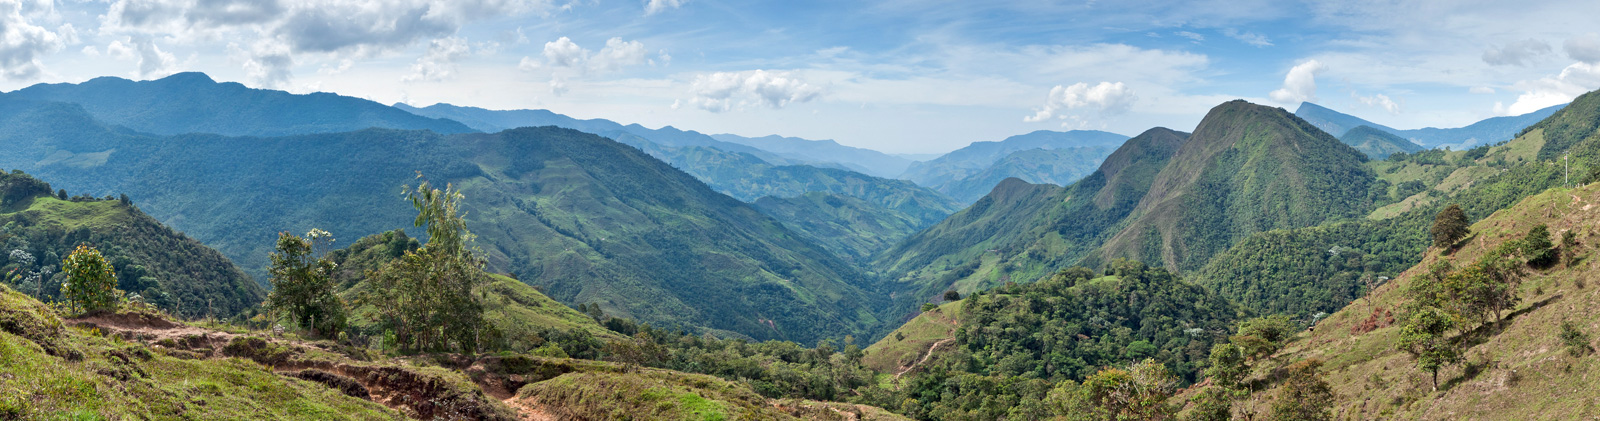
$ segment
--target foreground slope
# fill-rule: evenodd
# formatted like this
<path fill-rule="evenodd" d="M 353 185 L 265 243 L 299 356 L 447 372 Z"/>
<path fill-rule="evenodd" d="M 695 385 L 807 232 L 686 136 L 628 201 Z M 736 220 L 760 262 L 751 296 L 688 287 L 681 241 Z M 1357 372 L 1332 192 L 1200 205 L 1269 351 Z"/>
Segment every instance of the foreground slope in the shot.
<path fill-rule="evenodd" d="M 1120 257 L 1160 263 L 1171 269 L 1183 271 L 1198 269 L 1217 254 L 1253 233 L 1275 229 L 1314 226 L 1326 221 L 1358 217 L 1366 214 L 1368 185 L 1377 177 L 1362 164 L 1367 159 L 1361 153 L 1284 110 L 1236 100 L 1212 109 L 1166 167 L 1157 175 L 1126 228 L 1109 240 L 1092 262 L 1103 262 Z"/>
<path fill-rule="evenodd" d="M 1473 236 L 1451 255 L 1433 247 L 1421 262 L 1363 300 L 1358 300 L 1319 323 L 1257 372 L 1302 359 L 1319 358 L 1327 363 L 1322 367 L 1337 398 L 1335 413 L 1358 419 L 1573 419 L 1594 417 L 1600 410 L 1594 403 L 1589 380 L 1600 375 L 1600 361 L 1593 353 L 1571 356 L 1558 335 L 1564 322 L 1572 322 L 1592 340 L 1600 327 L 1595 321 L 1600 315 L 1600 280 L 1593 276 L 1600 264 L 1594 257 L 1600 234 L 1594 228 L 1600 219 L 1600 184 L 1574 189 L 1555 188 L 1497 212 L 1472 225 Z M 1440 389 L 1432 390 L 1429 374 L 1416 368 L 1411 357 L 1395 348 L 1402 328 L 1383 315 L 1392 313 L 1397 321 L 1403 319 L 1404 289 L 1424 278 L 1433 264 L 1448 261 L 1464 267 L 1503 243 L 1520 239 L 1537 224 L 1545 224 L 1557 242 L 1569 232 L 1576 236 L 1576 243 L 1558 250 L 1573 257 L 1549 268 L 1527 267 L 1519 289 L 1522 301 L 1500 321 L 1472 331 L 1451 331 L 1450 336 L 1463 335 L 1465 363 L 1448 366 L 1439 373 Z M 1377 323 L 1358 329 L 1370 319 Z"/>
<path fill-rule="evenodd" d="M 1068 187 L 1029 184 L 1018 179 L 1006 179 L 974 205 L 921 232 L 875 257 L 874 267 L 887 276 L 897 294 L 897 302 L 907 306 L 930 300 L 948 288 L 966 293 L 985 289 L 1008 281 L 1027 282 L 1049 275 L 1054 270 L 1077 263 L 1083 256 L 1099 247 L 1115 231 L 1147 192 L 1155 176 L 1187 140 L 1189 134 L 1157 127 L 1128 140 L 1105 160 L 1097 171 Z"/>
<path fill-rule="evenodd" d="M 353 131 L 374 127 L 395 129 L 430 130 L 440 133 L 463 133 L 475 130 L 455 121 L 422 117 L 368 100 L 325 93 L 298 95 L 280 91 L 248 88 L 238 83 L 217 83 L 203 73 L 179 73 L 158 80 L 134 81 L 112 77 L 100 77 L 78 84 L 40 84 L 5 94 L 8 98 L 59 102 L 79 104 L 97 119 L 143 132 L 168 135 L 191 133 L 210 133 L 238 136 L 272 136 Z"/>
<path fill-rule="evenodd" d="M 38 299 L 60 300 L 60 287 L 66 276 L 59 271 L 61 260 L 80 244 L 89 244 L 98 248 L 112 264 L 119 278 L 118 287 L 168 311 L 192 317 L 232 315 L 260 303 L 265 297 L 265 291 L 223 255 L 188 237 L 165 226 L 126 200 L 80 196 L 64 198 L 52 192 L 51 185 L 15 170 L 10 174 L 0 173 L 0 247 L 0 270 L 6 274 L 5 282 L 20 282 L 12 285 Z M 27 281 L 29 273 L 39 273 L 37 280 Z"/>
<path fill-rule="evenodd" d="M 413 210 L 394 193 L 421 173 L 438 184 L 454 183 L 466 194 L 469 226 L 477 233 L 495 271 L 511 273 L 566 303 L 597 303 L 609 313 L 659 325 L 709 328 L 763 339 L 778 338 L 804 342 L 862 332 L 877 323 L 872 313 L 880 299 L 864 291 L 871 279 L 846 262 L 798 236 L 750 206 L 715 192 L 690 176 L 635 149 L 597 136 L 558 128 L 518 129 L 495 134 L 438 135 L 430 132 L 379 130 L 273 138 L 231 138 L 208 135 L 153 137 L 123 133 L 95 124 L 76 107 L 52 103 L 14 103 L 13 124 L 0 131 L 0 141 L 10 146 L 0 156 L 0 164 L 34 169 L 74 191 L 128 191 L 153 215 L 215 247 L 257 273 L 263 273 L 274 232 L 324 228 L 343 238 L 356 238 L 410 224 Z M 54 155 L 79 156 L 105 154 L 92 162 L 41 159 Z"/>

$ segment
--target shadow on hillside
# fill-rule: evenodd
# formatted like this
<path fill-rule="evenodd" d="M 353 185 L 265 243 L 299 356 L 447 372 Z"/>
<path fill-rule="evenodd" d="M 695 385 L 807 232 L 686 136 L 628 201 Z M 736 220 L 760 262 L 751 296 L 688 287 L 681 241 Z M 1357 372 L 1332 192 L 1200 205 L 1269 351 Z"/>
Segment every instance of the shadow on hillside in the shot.
<path fill-rule="evenodd" d="M 1518 317 L 1539 309 L 1563 298 L 1565 294 L 1558 294 L 1540 301 L 1532 303 L 1527 307 L 1511 312 L 1501 319 L 1478 327 L 1461 335 L 1460 339 L 1464 342 L 1464 349 L 1470 349 L 1486 342 L 1490 339 L 1502 333 L 1509 326 L 1511 321 Z"/>
<path fill-rule="evenodd" d="M 1442 252 L 1443 255 L 1448 256 L 1454 255 L 1458 251 L 1470 243 L 1480 235 L 1474 231 L 1468 236 L 1459 240 L 1445 248 Z"/>

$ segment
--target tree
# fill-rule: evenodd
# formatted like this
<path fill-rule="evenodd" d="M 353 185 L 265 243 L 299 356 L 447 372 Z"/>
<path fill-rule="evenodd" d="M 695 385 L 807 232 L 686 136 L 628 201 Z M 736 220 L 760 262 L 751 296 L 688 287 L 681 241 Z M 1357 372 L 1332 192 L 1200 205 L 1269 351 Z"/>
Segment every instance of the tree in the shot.
<path fill-rule="evenodd" d="M 61 287 L 61 293 L 72 305 L 85 311 L 110 310 L 115 309 L 123 293 L 116 289 L 117 279 L 112 266 L 101 254 L 98 250 L 87 245 L 79 245 L 76 250 L 63 260 L 62 269 L 67 278 Z"/>
<path fill-rule="evenodd" d="M 275 252 L 270 255 L 271 265 L 269 272 L 274 287 L 268 298 L 272 307 L 287 310 L 291 318 L 299 327 L 313 330 L 319 337 L 336 338 L 345 327 L 347 317 L 344 302 L 336 295 L 332 274 L 336 265 L 315 252 L 317 242 L 332 243 L 332 236 L 325 231 L 314 229 L 305 238 L 284 232 L 280 233 Z"/>
<path fill-rule="evenodd" d="M 1268 419 L 1276 421 L 1324 421 L 1334 419 L 1331 410 L 1335 400 L 1329 384 L 1323 379 L 1319 370 L 1322 362 L 1316 359 L 1309 359 L 1294 363 L 1285 368 L 1286 378 L 1276 390 L 1271 408 L 1271 413 Z"/>
<path fill-rule="evenodd" d="M 1088 409 L 1089 420 L 1170 420 L 1176 413 L 1178 409 L 1166 402 L 1175 390 L 1176 382 L 1164 366 L 1152 360 L 1148 359 L 1126 368 L 1107 368 L 1085 379 L 1067 399 L 1077 401 L 1059 408 Z"/>
<path fill-rule="evenodd" d="M 1264 357 L 1277 351 L 1298 329 L 1288 315 L 1279 314 L 1251 319 L 1240 324 L 1236 335 L 1230 337 L 1230 342 L 1239 346 L 1248 357 L 1255 358 Z"/>
<path fill-rule="evenodd" d="M 1581 357 L 1593 351 L 1590 341 L 1590 336 L 1579 328 L 1578 325 L 1569 320 L 1562 322 L 1561 331 L 1558 336 L 1566 347 L 1570 355 L 1574 357 Z"/>
<path fill-rule="evenodd" d="M 383 314 L 384 324 L 394 332 L 402 351 L 441 351 L 458 350 L 471 355 L 496 334 L 495 330 L 485 324 L 480 292 L 487 279 L 483 269 L 484 262 L 470 246 L 475 236 L 467 230 L 464 215 L 458 210 L 464 196 L 451 185 L 440 191 L 424 180 L 414 191 L 409 191 L 408 198 L 419 213 L 414 225 L 425 226 L 430 237 L 428 243 L 414 251 L 408 251 L 369 277 L 375 281 L 372 299 Z"/>
<path fill-rule="evenodd" d="M 1469 225 L 1463 210 L 1457 204 L 1453 204 L 1437 214 L 1431 233 L 1434 245 L 1440 247 L 1450 247 L 1470 233 Z"/>
<path fill-rule="evenodd" d="M 1443 310 L 1431 306 L 1417 309 L 1410 315 L 1401 331 L 1401 337 L 1397 347 L 1413 356 L 1419 368 L 1432 374 L 1433 389 L 1437 390 L 1437 381 L 1438 371 L 1443 367 L 1459 362 L 1462 358 L 1456 342 L 1446 335 L 1456 326 L 1454 319 Z"/>
<path fill-rule="evenodd" d="M 1241 348 L 1233 344 L 1221 343 L 1213 346 L 1209 358 L 1210 367 L 1205 370 L 1205 375 L 1210 378 L 1213 384 L 1228 389 L 1237 389 L 1245 376 L 1249 372 L 1249 368 L 1245 363 L 1245 353 Z"/>
<path fill-rule="evenodd" d="M 954 290 L 948 290 L 944 292 L 943 297 L 945 301 L 956 301 L 961 299 L 960 293 Z"/>
<path fill-rule="evenodd" d="M 1523 256 L 1527 257 L 1527 262 L 1531 265 L 1541 267 L 1548 267 L 1556 256 L 1552 249 L 1554 245 L 1551 240 L 1551 236 L 1547 225 L 1539 224 L 1528 231 L 1521 243 Z"/>

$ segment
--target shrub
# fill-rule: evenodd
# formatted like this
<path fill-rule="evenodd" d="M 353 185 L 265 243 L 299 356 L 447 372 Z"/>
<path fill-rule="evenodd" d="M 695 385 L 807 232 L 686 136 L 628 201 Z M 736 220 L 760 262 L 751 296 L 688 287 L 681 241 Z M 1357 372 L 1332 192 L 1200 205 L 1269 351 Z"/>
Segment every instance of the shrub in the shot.
<path fill-rule="evenodd" d="M 122 294 L 116 289 L 117 279 L 112 267 L 96 248 L 85 245 L 81 245 L 63 261 L 63 272 L 68 276 L 61 288 L 62 295 L 73 305 L 85 311 L 114 310 Z"/>
<path fill-rule="evenodd" d="M 1564 321 L 1561 326 L 1561 331 L 1558 336 L 1568 350 L 1569 354 L 1575 357 L 1581 357 L 1593 351 L 1590 345 L 1591 340 L 1589 335 L 1581 330 L 1576 324 L 1570 321 Z"/>

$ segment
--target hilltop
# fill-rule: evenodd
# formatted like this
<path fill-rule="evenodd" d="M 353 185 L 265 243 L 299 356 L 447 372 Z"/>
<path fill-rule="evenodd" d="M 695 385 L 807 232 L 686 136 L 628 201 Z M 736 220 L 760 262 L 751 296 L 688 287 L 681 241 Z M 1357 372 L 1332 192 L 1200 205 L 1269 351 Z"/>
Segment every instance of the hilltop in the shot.
<path fill-rule="evenodd" d="M 60 299 L 60 286 L 65 278 L 60 269 L 61 260 L 80 244 L 90 244 L 100 249 L 111 263 L 118 276 L 118 287 L 168 311 L 189 316 L 230 316 L 259 304 L 265 296 L 264 290 L 224 256 L 182 233 L 174 231 L 143 212 L 127 196 L 98 198 L 83 195 L 67 196 L 65 189 L 53 192 L 51 185 L 14 169 L 10 174 L 0 173 L 0 254 L 0 268 L 7 282 L 17 282 L 22 291 L 35 298 L 56 301 Z"/>

